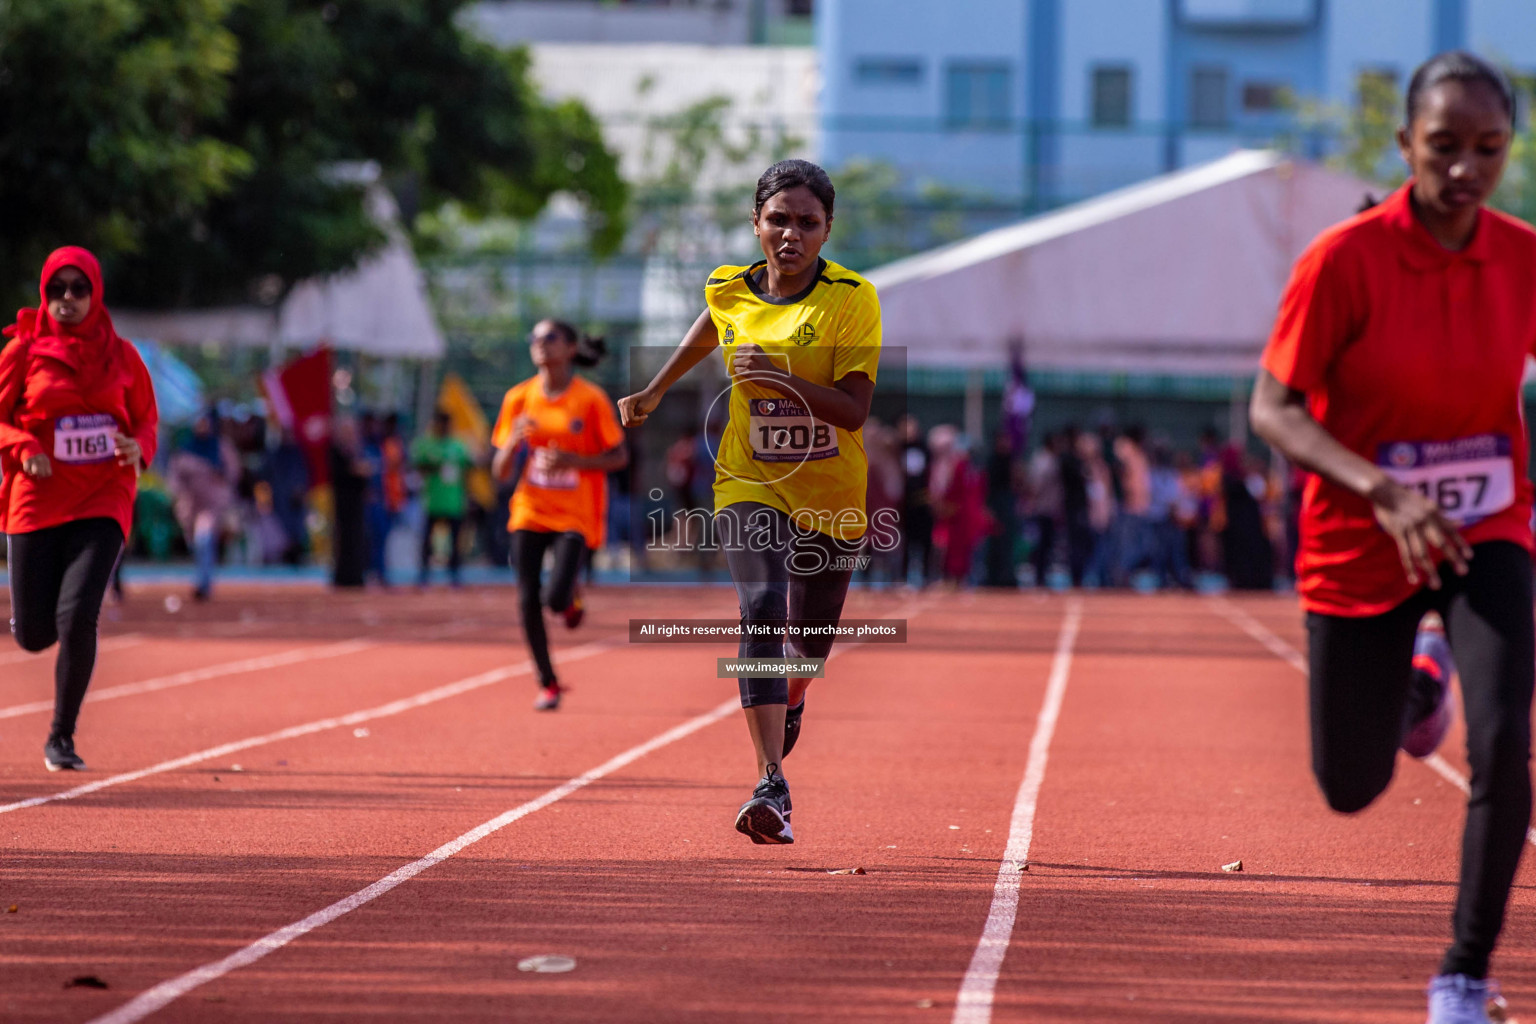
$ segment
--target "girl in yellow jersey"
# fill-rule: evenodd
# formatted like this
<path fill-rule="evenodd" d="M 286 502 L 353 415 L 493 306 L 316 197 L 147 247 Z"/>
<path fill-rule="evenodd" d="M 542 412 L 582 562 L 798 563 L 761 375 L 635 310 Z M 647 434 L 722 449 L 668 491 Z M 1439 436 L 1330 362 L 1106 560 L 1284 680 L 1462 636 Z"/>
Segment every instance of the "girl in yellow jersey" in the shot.
<path fill-rule="evenodd" d="M 574 366 L 594 366 L 604 352 L 601 340 L 585 338 L 572 325 L 555 319 L 538 322 L 530 334 L 530 352 L 538 374 L 507 391 L 491 438 L 497 449 L 491 468 L 498 479 L 508 479 L 520 454 L 526 461 L 510 503 L 509 529 L 513 539 L 513 562 L 518 571 L 522 624 L 539 672 L 540 694 L 534 706 L 540 710 L 556 710 L 562 693 L 549 654 L 543 618 L 544 607 L 562 616 L 569 629 L 579 624 L 584 610 L 575 586 L 586 554 L 603 543 L 607 508 L 607 474 L 623 467 L 628 461 L 623 434 L 604 390 L 574 374 Z M 553 550 L 554 564 L 548 587 L 541 588 L 545 554 Z"/>
<path fill-rule="evenodd" d="M 874 391 L 881 340 L 879 301 L 867 280 L 819 257 L 832 223 L 835 192 L 826 172 L 805 160 L 787 160 L 768 168 L 757 184 L 752 219 L 765 259 L 747 267 L 722 266 L 707 280 L 706 308 L 648 388 L 619 402 L 624 425 L 642 424 L 671 385 L 721 345 L 732 386 L 718 401 L 729 405 L 729 420 L 717 454 L 714 497 L 717 530 L 736 586 L 744 628 L 738 654 L 744 658 L 780 658 L 787 654 L 783 629 L 793 623 L 803 633 L 789 644 L 790 657 L 824 659 L 832 647 L 831 635 L 803 636 L 837 623 L 868 524 L 865 507 L 867 464 L 861 431 Z M 736 828 L 757 843 L 792 843 L 790 796 L 780 765 L 797 740 L 809 677 L 749 676 L 737 680 L 762 780 L 737 815 Z M 770 627 L 766 637 L 751 632 L 753 625 Z"/>

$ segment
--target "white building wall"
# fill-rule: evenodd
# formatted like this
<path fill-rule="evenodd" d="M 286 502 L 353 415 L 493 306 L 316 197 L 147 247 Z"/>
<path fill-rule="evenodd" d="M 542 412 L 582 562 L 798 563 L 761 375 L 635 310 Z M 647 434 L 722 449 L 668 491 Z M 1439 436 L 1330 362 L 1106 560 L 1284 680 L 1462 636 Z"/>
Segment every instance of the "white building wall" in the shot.
<path fill-rule="evenodd" d="M 1060 98 L 1063 129 L 1059 139 L 1060 168 L 1056 194 L 1064 198 L 1080 198 L 1129 184 L 1162 171 L 1164 143 L 1161 127 L 1166 120 L 1167 7 L 1165 0 L 1074 0 L 1061 6 Z M 1132 69 L 1131 127 L 1124 129 L 1092 128 L 1094 68 L 1100 65 L 1126 65 Z"/>
<path fill-rule="evenodd" d="M 819 81 L 816 50 L 802 47 L 542 44 L 530 47 L 533 77 L 546 97 L 580 99 L 601 123 L 608 143 L 620 156 L 622 173 L 631 181 L 644 180 L 665 163 L 667 153 L 656 144 L 666 136 L 653 127 L 654 122 L 715 96 L 730 98 L 731 108 L 724 119 L 727 137 L 734 146 L 745 142 L 754 128 L 767 140 L 782 137 L 798 140 L 788 154 L 816 160 L 819 154 Z M 707 169 L 705 184 L 737 184 L 755 180 L 764 168 L 759 161 L 749 164 L 714 163 Z"/>
<path fill-rule="evenodd" d="M 1526 0 L 1466 0 L 1468 19 L 1467 43 L 1474 52 L 1497 60 L 1524 73 L 1536 72 L 1536 3 Z"/>
<path fill-rule="evenodd" d="M 1433 51 L 1434 0 L 1391 0 L 1391 16 L 1384 16 L 1382 0 L 1325 0 L 1325 95 L 1331 103 L 1352 107 L 1356 99 L 1356 79 L 1362 71 L 1393 68 L 1397 73 L 1399 88 L 1404 89 L 1414 68 Z"/>

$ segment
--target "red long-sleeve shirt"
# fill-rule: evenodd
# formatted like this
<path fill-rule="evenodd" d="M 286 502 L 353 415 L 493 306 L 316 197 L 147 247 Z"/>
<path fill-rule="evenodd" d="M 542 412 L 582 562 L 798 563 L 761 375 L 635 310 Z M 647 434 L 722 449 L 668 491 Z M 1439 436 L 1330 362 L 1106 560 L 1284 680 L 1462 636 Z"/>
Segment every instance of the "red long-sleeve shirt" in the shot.
<path fill-rule="evenodd" d="M 71 461 L 58 457 L 55 433 L 61 417 L 111 415 L 120 431 L 139 442 L 145 466 L 153 459 L 157 446 L 158 412 L 150 376 L 134 345 L 123 341 L 123 372 L 89 395 L 83 393 L 70 362 L 50 353 L 58 339 L 15 340 L 0 351 L 0 526 L 0 533 L 26 533 L 86 518 L 112 518 L 128 536 L 137 486 L 137 466 L 120 466 L 114 456 L 97 461 Z M 53 475 L 42 479 L 21 472 L 22 460 L 41 453 L 50 457 Z"/>

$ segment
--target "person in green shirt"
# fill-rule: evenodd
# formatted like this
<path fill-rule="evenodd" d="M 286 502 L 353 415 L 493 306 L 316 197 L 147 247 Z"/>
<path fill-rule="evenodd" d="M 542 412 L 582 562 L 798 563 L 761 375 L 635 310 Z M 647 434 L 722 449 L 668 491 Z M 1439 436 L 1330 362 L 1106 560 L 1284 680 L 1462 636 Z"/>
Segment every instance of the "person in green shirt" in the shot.
<path fill-rule="evenodd" d="M 423 478 L 426 526 L 423 532 L 418 586 L 426 586 L 432 559 L 432 537 L 438 523 L 446 524 L 450 533 L 449 574 L 451 586 L 459 586 L 460 552 L 459 537 L 465 516 L 467 501 L 466 473 L 473 465 L 473 458 L 467 447 L 449 433 L 450 419 L 448 412 L 439 409 L 433 417 L 429 433 L 416 439 L 411 448 L 411 461 Z"/>

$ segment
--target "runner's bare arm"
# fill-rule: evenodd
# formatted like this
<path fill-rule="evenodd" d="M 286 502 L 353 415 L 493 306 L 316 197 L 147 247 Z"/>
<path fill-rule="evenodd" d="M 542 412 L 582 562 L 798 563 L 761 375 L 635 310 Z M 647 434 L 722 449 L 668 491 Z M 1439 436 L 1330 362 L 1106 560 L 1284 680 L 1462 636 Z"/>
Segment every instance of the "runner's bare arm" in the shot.
<path fill-rule="evenodd" d="M 1267 371 L 1260 369 L 1250 404 L 1250 421 L 1254 431 L 1289 460 L 1371 502 L 1378 523 L 1396 542 L 1408 580 L 1414 585 L 1426 580 L 1431 588 L 1440 588 L 1437 564 L 1441 557 L 1450 561 L 1455 572 L 1464 576 L 1473 550 L 1433 501 L 1391 479 L 1382 469 L 1341 444 L 1308 411 L 1304 393 L 1288 387 Z"/>
<path fill-rule="evenodd" d="M 809 382 L 776 365 L 756 344 L 745 344 L 739 347 L 733 358 L 732 370 L 735 375 L 749 375 L 752 383 L 805 403 L 814 417 L 837 427 L 851 431 L 860 429 L 868 416 L 875 383 L 865 374 L 857 371 L 846 374 L 829 387 Z"/>
<path fill-rule="evenodd" d="M 638 393 L 621 398 L 618 403 L 622 425 L 628 427 L 640 425 L 657 406 L 667 390 L 718 347 L 720 343 L 718 332 L 707 308 L 694 322 L 680 344 L 647 387 Z"/>

